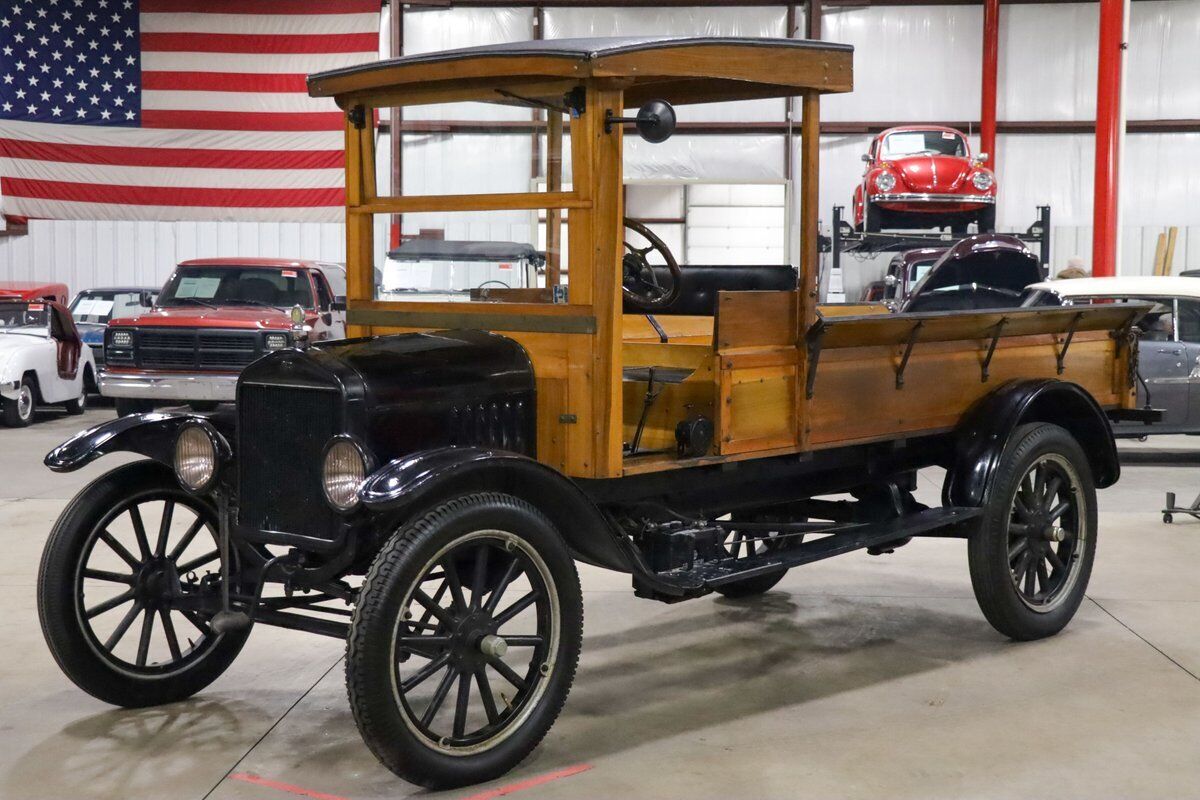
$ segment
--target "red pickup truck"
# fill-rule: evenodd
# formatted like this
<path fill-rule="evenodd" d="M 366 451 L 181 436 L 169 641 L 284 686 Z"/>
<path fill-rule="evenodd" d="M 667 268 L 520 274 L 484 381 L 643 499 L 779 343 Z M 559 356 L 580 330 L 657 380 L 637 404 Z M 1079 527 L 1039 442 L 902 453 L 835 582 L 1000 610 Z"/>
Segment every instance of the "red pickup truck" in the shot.
<path fill-rule="evenodd" d="M 104 340 L 105 364 L 99 379 L 101 395 L 114 398 L 118 416 L 152 410 L 157 405 L 189 404 L 198 409 L 212 408 L 218 402 L 234 400 L 237 379 L 242 368 L 266 353 L 292 346 L 296 335 L 290 313 L 296 305 L 303 309 L 305 335 L 312 341 L 344 338 L 345 269 L 341 265 L 325 262 L 255 258 L 216 258 L 185 261 L 177 266 L 149 313 L 109 321 Z"/>

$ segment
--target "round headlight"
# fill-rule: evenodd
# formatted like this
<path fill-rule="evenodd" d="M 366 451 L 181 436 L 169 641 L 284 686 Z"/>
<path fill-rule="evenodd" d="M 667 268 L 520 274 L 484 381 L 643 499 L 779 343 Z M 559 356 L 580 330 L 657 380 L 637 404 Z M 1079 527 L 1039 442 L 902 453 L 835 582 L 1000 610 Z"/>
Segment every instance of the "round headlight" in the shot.
<path fill-rule="evenodd" d="M 896 179 L 892 173 L 888 172 L 882 172 L 875 178 L 875 183 L 878 190 L 882 192 L 889 192 L 895 187 Z"/>
<path fill-rule="evenodd" d="M 972 178 L 972 182 L 976 189 L 982 191 L 986 191 L 992 187 L 994 179 L 991 173 L 981 171 L 974 174 Z"/>
<path fill-rule="evenodd" d="M 184 426 L 177 437 L 175 447 L 175 470 L 179 481 L 188 491 L 198 492 L 207 489 L 211 484 L 216 474 L 217 458 L 216 448 L 210 436 L 200 426 L 192 424 Z"/>
<path fill-rule="evenodd" d="M 358 505 L 358 491 L 366 478 L 367 468 L 367 459 L 363 452 L 353 441 L 346 439 L 336 439 L 326 450 L 322 471 L 322 484 L 328 502 L 338 511 L 348 511 Z"/>

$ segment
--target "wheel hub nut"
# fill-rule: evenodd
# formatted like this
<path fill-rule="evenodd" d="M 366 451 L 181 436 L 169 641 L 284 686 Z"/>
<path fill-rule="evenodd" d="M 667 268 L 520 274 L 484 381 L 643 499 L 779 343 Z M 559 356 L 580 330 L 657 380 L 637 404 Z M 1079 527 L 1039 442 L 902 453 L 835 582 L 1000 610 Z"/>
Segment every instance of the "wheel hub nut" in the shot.
<path fill-rule="evenodd" d="M 508 646 L 506 641 L 502 637 L 491 634 L 487 634 L 480 641 L 480 650 L 485 656 L 492 657 L 502 657 L 507 651 Z"/>
<path fill-rule="evenodd" d="M 1064 541 L 1066 534 L 1065 530 L 1059 526 L 1050 526 L 1047 530 L 1046 537 L 1049 541 L 1056 542 L 1060 542 Z"/>

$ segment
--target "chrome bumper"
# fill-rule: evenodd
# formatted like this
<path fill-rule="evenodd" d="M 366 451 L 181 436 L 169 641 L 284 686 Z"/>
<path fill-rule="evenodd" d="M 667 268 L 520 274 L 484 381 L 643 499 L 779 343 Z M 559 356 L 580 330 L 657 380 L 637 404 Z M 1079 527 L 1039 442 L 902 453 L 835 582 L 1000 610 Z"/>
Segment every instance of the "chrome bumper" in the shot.
<path fill-rule="evenodd" d="M 964 195 L 944 193 L 891 193 L 870 195 L 868 200 L 873 203 L 888 202 L 910 203 L 917 202 L 973 203 L 995 205 L 995 197 L 991 195 Z"/>
<path fill-rule="evenodd" d="M 177 373 L 143 374 L 117 373 L 102 369 L 99 376 L 100 395 L 107 397 L 161 400 L 196 401 L 221 401 L 230 402 L 235 399 L 238 375 L 218 373 Z"/>

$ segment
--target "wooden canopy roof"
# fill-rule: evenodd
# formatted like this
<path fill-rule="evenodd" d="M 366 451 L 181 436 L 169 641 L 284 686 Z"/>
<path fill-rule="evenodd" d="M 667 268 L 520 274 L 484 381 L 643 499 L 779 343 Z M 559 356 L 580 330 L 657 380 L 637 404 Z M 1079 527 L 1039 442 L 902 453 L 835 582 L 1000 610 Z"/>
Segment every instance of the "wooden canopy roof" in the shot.
<path fill-rule="evenodd" d="M 359 103 L 369 106 L 413 105 L 461 100 L 489 101 L 498 103 L 561 104 L 562 94 L 587 79 L 600 79 L 624 89 L 627 108 L 638 106 L 647 100 L 660 98 L 676 104 L 791 96 L 810 89 L 822 92 L 846 92 L 852 89 L 852 46 L 811 40 L 768 38 L 650 36 L 543 40 L 498 44 L 409 56 L 314 74 L 307 79 L 310 96 L 334 97 L 343 109 Z"/>

